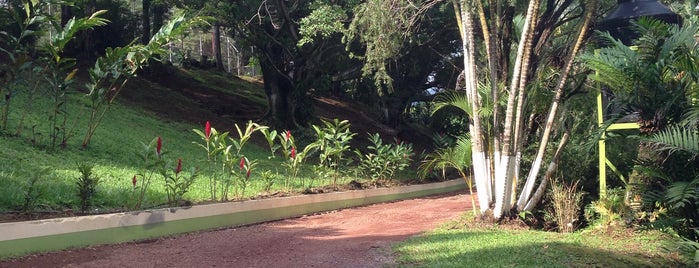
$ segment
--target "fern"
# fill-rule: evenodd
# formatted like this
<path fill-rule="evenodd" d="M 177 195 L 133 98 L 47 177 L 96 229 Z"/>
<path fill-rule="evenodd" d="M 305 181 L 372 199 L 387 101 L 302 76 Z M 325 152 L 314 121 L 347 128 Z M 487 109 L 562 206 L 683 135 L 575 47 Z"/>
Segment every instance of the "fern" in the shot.
<path fill-rule="evenodd" d="M 699 134 L 696 129 L 683 127 L 677 125 L 673 125 L 651 136 L 648 140 L 649 141 L 654 144 L 657 149 L 667 151 L 671 153 L 678 151 L 685 151 L 691 153 L 695 158 L 699 153 Z"/>
<path fill-rule="evenodd" d="M 673 209 L 680 209 L 690 205 L 697 202 L 697 197 L 699 197 L 699 192 L 697 188 L 699 185 L 699 177 L 695 177 L 692 181 L 686 182 L 674 182 L 671 186 L 667 188 L 666 195 L 667 202 L 671 205 Z"/>

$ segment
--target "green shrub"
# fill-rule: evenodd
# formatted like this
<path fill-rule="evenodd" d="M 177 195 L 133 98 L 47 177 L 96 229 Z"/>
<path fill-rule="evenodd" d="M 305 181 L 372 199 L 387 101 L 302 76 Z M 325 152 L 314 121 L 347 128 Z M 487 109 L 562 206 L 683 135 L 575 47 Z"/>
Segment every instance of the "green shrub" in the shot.
<path fill-rule="evenodd" d="M 600 227 L 605 227 L 610 225 L 623 224 L 629 222 L 633 217 L 631 209 L 625 202 L 625 197 L 626 191 L 622 188 L 615 188 L 607 190 L 606 196 L 596 201 L 594 201 L 585 208 L 585 217 L 587 221 L 593 225 Z"/>
<path fill-rule="evenodd" d="M 366 147 L 370 150 L 367 154 L 355 149 L 355 153 L 359 156 L 359 164 L 358 168 L 363 176 L 370 178 L 375 185 L 385 182 L 390 179 L 394 178 L 397 171 L 403 170 L 410 166 L 414 152 L 411 144 L 405 143 L 384 144 L 379 134 L 375 133 L 368 138 L 373 145 Z"/>
<path fill-rule="evenodd" d="M 96 189 L 101 179 L 93 174 L 94 165 L 87 163 L 78 163 L 77 167 L 80 174 L 76 182 L 77 192 L 78 197 L 80 200 L 80 211 L 85 214 L 92 205 L 97 192 Z"/>

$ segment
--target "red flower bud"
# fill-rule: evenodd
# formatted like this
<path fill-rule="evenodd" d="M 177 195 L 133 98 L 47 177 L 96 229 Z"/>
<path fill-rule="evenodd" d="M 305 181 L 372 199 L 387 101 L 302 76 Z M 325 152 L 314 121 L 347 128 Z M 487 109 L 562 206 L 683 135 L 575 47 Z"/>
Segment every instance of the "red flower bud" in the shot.
<path fill-rule="evenodd" d="M 244 169 L 245 165 L 245 158 L 243 158 L 245 157 L 241 158 L 239 165 L 239 167 L 242 171 Z"/>
<path fill-rule="evenodd" d="M 296 148 L 294 147 L 292 147 L 291 151 L 290 156 L 292 159 L 296 157 Z"/>
<path fill-rule="evenodd" d="M 180 159 L 178 159 L 178 163 L 176 169 L 175 168 L 175 173 L 178 174 L 181 172 L 182 168 L 182 160 Z"/>
<path fill-rule="evenodd" d="M 135 188 L 137 183 L 137 178 L 135 174 L 132 179 L 132 183 Z"/>
<path fill-rule="evenodd" d="M 287 130 L 286 133 L 285 140 L 287 141 L 291 138 L 291 134 L 290 130 Z"/>
<path fill-rule="evenodd" d="M 246 176 L 246 178 L 249 178 L 251 174 L 251 170 L 248 170 Z"/>
<path fill-rule="evenodd" d="M 208 140 L 210 138 L 211 130 L 211 126 L 209 121 L 206 121 L 205 128 L 205 138 Z"/>
<path fill-rule="evenodd" d="M 157 139 L 156 152 L 158 156 L 161 154 L 162 144 L 162 140 L 160 136 Z"/>

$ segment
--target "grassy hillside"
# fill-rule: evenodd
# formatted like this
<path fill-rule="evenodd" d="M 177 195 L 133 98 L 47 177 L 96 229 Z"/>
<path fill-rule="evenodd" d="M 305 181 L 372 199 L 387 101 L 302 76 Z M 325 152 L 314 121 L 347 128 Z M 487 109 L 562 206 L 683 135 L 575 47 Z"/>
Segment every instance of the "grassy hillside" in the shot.
<path fill-rule="evenodd" d="M 16 211 L 26 207 L 33 211 L 76 209 L 79 200 L 76 196 L 75 180 L 80 176 L 77 167 L 78 163 L 93 163 L 95 174 L 102 180 L 98 186 L 94 207 L 100 210 L 123 210 L 133 206 L 136 192 L 132 184 L 133 176 L 144 170 L 144 163 L 137 155 L 147 143 L 161 136 L 168 166 L 174 169 L 177 159 L 182 159 L 184 169 L 195 167 L 202 171 L 185 198 L 194 202 L 202 202 L 210 199 L 208 180 L 214 169 L 206 169 L 206 152 L 194 142 L 202 141 L 191 129 L 203 129 L 205 121 L 210 121 L 213 127 L 221 131 L 234 130 L 234 123 L 243 124 L 248 120 L 261 118 L 266 110 L 266 98 L 260 83 L 251 79 L 244 80 L 221 73 L 199 70 L 189 70 L 167 67 L 157 70 L 147 70 L 138 78 L 132 79 L 108 112 L 87 149 L 80 146 L 84 134 L 88 111 L 84 95 L 78 92 L 72 94 L 66 107 L 71 137 L 64 148 L 49 149 L 49 134 L 48 115 L 53 102 L 44 94 L 33 95 L 19 94 L 13 100 L 8 129 L 0 138 L 0 211 Z M 245 150 L 247 157 L 261 160 L 257 170 L 283 171 L 280 158 L 267 159 L 270 154 L 268 148 L 249 143 Z M 146 195 L 143 207 L 154 207 L 162 204 L 166 201 L 163 177 L 153 176 L 154 180 Z M 263 183 L 259 173 L 252 173 L 250 187 L 255 189 L 246 191 L 246 196 L 251 197 L 259 192 Z M 15 135 L 22 115 L 26 115 L 19 135 Z M 271 192 L 280 191 L 281 182 L 277 182 Z M 309 169 L 302 176 L 310 176 Z"/>

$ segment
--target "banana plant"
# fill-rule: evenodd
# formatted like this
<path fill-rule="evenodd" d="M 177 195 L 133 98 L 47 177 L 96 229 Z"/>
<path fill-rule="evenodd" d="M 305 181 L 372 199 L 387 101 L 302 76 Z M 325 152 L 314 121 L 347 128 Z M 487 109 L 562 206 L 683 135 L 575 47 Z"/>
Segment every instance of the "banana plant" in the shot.
<path fill-rule="evenodd" d="M 148 61 L 165 52 L 164 46 L 183 33 L 194 24 L 201 22 L 200 18 L 189 19 L 182 13 L 173 18 L 157 32 L 147 44 L 137 44 L 135 40 L 130 44 L 124 47 L 110 48 L 105 51 L 105 55 L 97 59 L 93 67 L 89 70 L 91 82 L 86 85 L 88 92 L 86 96 L 91 102 L 91 112 L 86 132 L 82 142 L 83 148 L 88 146 L 105 114 L 130 78 L 134 77 L 137 71 L 147 65 Z"/>

